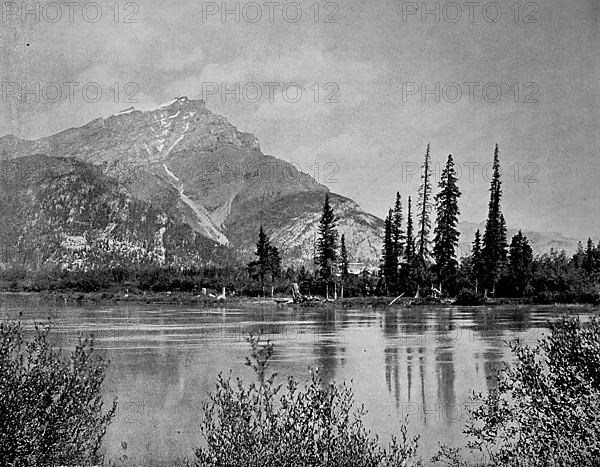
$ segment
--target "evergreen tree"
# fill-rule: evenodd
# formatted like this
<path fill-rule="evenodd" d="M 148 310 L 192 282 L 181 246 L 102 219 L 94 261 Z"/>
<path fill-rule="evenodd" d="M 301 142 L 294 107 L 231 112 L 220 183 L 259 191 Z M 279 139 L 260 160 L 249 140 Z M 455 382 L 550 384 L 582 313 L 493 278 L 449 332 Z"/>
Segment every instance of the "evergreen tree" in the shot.
<path fill-rule="evenodd" d="M 404 260 L 407 265 L 411 265 L 414 259 L 415 253 L 415 247 L 414 232 L 412 212 L 412 205 L 411 198 L 409 195 L 408 202 L 407 225 L 406 237 L 406 241 L 404 255 Z"/>
<path fill-rule="evenodd" d="M 474 240 L 471 254 L 473 275 L 472 280 L 475 281 L 479 281 L 481 278 L 484 271 L 484 267 L 483 263 L 481 241 L 481 236 L 480 231 L 481 230 L 477 229 Z"/>
<path fill-rule="evenodd" d="M 482 257 L 485 270 L 485 285 L 491 288 L 495 287 L 506 257 L 506 229 L 504 220 L 501 210 L 501 182 L 498 145 L 496 144 L 494 153 L 493 164 L 493 173 L 490 188 L 490 198 L 488 208 L 488 214 L 483 240 Z"/>
<path fill-rule="evenodd" d="M 431 225 L 430 221 L 431 201 L 431 191 L 432 193 L 431 181 L 430 144 L 428 142 L 426 149 L 424 162 L 422 166 L 421 183 L 419 190 L 419 198 L 417 206 L 419 214 L 419 220 L 417 240 L 417 253 L 423 264 L 428 260 L 430 255 L 429 246 L 429 236 Z"/>
<path fill-rule="evenodd" d="M 583 267 L 584 262 L 585 258 L 585 251 L 581 242 L 582 241 L 579 241 L 577 246 L 577 250 L 573 257 L 573 262 L 574 260 L 575 267 L 579 268 Z"/>
<path fill-rule="evenodd" d="M 380 267 L 382 275 L 386 275 L 384 273 L 385 268 L 389 261 L 388 258 L 390 250 L 391 242 L 391 225 L 390 212 L 389 210 L 384 221 L 384 232 L 382 250 L 381 265 Z"/>
<path fill-rule="evenodd" d="M 404 246 L 404 232 L 402 228 L 403 218 L 403 214 L 401 196 L 398 191 L 396 194 L 396 199 L 393 211 L 392 222 L 392 234 L 394 250 L 394 254 L 396 258 L 396 264 L 398 264 L 403 254 Z"/>
<path fill-rule="evenodd" d="M 526 292 L 527 288 L 531 281 L 533 260 L 533 252 L 526 237 L 519 231 L 512 239 L 510 247 L 510 259 L 509 263 L 510 269 L 510 276 L 513 283 L 517 296 L 521 296 Z"/>
<path fill-rule="evenodd" d="M 588 237 L 586 249 L 583 261 L 583 265 L 582 265 L 586 272 L 590 273 L 594 272 L 596 266 L 595 255 L 596 257 L 594 245 L 590 237 L 589 239 Z"/>
<path fill-rule="evenodd" d="M 435 198 L 437 213 L 433 254 L 436 261 L 436 271 L 438 275 L 438 279 L 447 287 L 451 284 L 453 284 L 458 264 L 456 258 L 456 249 L 458 245 L 459 233 L 457 229 L 458 217 L 460 213 L 458 205 L 458 200 L 461 195 L 458 185 L 458 180 L 452 155 L 449 154 L 446 165 L 442 172 L 439 184 L 439 191 Z"/>
<path fill-rule="evenodd" d="M 257 260 L 250 264 L 251 267 L 254 266 L 254 272 L 259 278 L 261 282 L 264 282 L 265 276 L 268 271 L 268 254 L 270 246 L 270 243 L 268 238 L 264 231 L 262 224 L 260 227 L 258 241 L 257 240 L 255 255 L 257 256 Z"/>
<path fill-rule="evenodd" d="M 381 274 L 385 283 L 385 287 L 389 290 L 395 283 L 398 266 L 396 252 L 394 244 L 393 221 L 393 210 L 390 209 L 385 219 L 384 242 L 382 252 L 382 257 Z"/>
<path fill-rule="evenodd" d="M 349 275 L 348 268 L 349 259 L 345 240 L 345 236 L 343 233 L 341 237 L 340 250 L 340 267 L 342 278 L 346 279 Z"/>
<path fill-rule="evenodd" d="M 422 283 L 423 275 L 424 277 L 422 263 L 417 254 L 415 243 L 415 235 L 412 208 L 412 200 L 410 195 L 408 199 L 407 216 L 407 222 L 406 239 L 404 249 L 403 261 L 399 276 L 398 291 L 402 291 L 408 294 L 414 293 L 417 289 L 418 284 Z"/>
<path fill-rule="evenodd" d="M 500 216 L 499 243 L 499 248 L 501 260 L 501 264 L 507 260 L 507 250 L 508 246 L 507 237 L 507 232 L 505 219 L 503 214 L 501 212 Z"/>
<path fill-rule="evenodd" d="M 281 260 L 279 252 L 277 248 L 273 245 L 269 245 L 268 254 L 268 268 L 271 273 L 273 278 L 280 277 L 281 273 Z"/>
<path fill-rule="evenodd" d="M 257 259 L 249 264 L 248 267 L 252 276 L 259 279 L 263 284 L 268 274 L 270 273 L 272 277 L 279 276 L 281 271 L 281 261 L 278 250 L 275 246 L 271 245 L 269 237 L 265 233 L 262 224 L 260 227 L 258 241 L 257 241 L 255 254 Z"/>
<path fill-rule="evenodd" d="M 334 280 L 337 267 L 337 243 L 338 233 L 336 227 L 337 223 L 337 219 L 330 204 L 329 198 L 329 194 L 326 194 L 321 218 L 319 226 L 319 238 L 317 241 L 317 254 L 315 260 L 319 280 L 321 281 L 322 285 L 328 285 Z"/>

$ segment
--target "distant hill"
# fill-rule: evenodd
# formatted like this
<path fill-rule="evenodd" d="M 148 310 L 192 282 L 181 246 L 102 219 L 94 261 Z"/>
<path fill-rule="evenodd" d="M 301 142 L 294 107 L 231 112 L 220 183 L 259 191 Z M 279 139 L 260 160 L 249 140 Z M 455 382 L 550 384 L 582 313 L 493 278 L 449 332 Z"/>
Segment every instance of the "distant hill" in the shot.
<path fill-rule="evenodd" d="M 579 239 L 568 237 L 556 232 L 539 232 L 522 229 L 523 234 L 527 237 L 535 254 L 541 254 L 548 253 L 552 249 L 559 251 L 565 250 L 567 254 L 573 254 L 576 250 Z M 460 222 L 459 225 L 460 236 L 459 245 L 461 256 L 466 256 L 470 253 L 476 230 L 479 229 L 482 235 L 485 229 L 485 221 L 479 224 L 468 222 Z M 518 231 L 518 229 L 507 227 L 508 242 Z"/>

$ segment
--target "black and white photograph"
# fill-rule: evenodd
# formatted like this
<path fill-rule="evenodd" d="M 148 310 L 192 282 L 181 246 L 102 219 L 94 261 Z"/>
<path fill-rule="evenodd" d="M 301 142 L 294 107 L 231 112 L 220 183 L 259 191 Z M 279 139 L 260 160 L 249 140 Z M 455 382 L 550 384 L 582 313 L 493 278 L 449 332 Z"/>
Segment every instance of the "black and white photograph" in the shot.
<path fill-rule="evenodd" d="M 73 0 L 0 0 L 0 467 L 600 467 L 600 0 L 273 0 Z"/>

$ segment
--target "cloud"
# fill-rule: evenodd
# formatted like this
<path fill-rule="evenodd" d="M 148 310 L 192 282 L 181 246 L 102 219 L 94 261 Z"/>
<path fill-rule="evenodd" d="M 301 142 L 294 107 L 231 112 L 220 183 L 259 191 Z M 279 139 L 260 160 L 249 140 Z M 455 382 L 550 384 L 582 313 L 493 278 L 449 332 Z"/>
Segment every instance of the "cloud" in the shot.
<path fill-rule="evenodd" d="M 164 51 L 163 55 L 156 65 L 158 69 L 168 71 L 185 71 L 191 69 L 195 69 L 202 66 L 204 62 L 204 52 L 201 47 L 197 47 L 194 49 L 189 51 L 179 50 L 170 50 Z"/>

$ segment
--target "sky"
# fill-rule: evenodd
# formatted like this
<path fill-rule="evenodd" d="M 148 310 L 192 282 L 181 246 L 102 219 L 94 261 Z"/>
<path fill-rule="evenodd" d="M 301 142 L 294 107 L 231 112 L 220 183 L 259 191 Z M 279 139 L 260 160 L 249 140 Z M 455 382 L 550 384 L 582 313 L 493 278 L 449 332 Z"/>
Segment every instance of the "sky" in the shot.
<path fill-rule="evenodd" d="M 499 145 L 503 176 L 503 208 L 509 227 L 556 232 L 577 237 L 600 236 L 599 132 L 600 100 L 600 2 L 596 0 L 560 0 L 479 2 L 366 0 L 275 2 L 211 2 L 172 0 L 145 0 L 141 2 L 0 2 L 0 135 L 11 134 L 28 139 L 39 138 L 129 108 L 150 109 L 181 95 L 206 100 L 209 109 L 224 115 L 241 130 L 256 134 L 264 152 L 290 161 L 337 193 L 350 197 L 367 210 L 383 218 L 394 200 L 395 192 L 416 198 L 425 146 L 430 143 L 436 184 L 448 154 L 452 154 L 459 168 L 462 221 L 482 222 L 487 212 L 490 165 L 495 144 Z"/>

